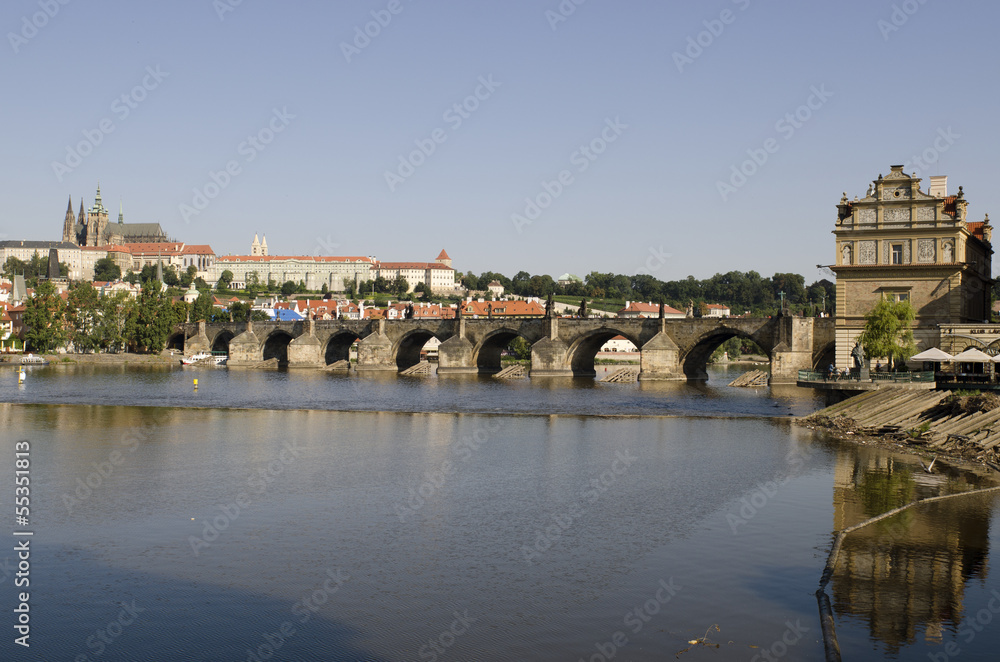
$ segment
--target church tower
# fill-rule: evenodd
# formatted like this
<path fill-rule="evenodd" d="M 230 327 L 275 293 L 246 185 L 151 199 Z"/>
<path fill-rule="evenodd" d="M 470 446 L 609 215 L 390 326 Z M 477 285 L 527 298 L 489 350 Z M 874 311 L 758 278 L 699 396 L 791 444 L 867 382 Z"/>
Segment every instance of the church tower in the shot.
<path fill-rule="evenodd" d="M 251 251 L 250 256 L 261 256 L 261 246 L 258 235 L 255 233 L 254 239 L 251 247 Z"/>
<path fill-rule="evenodd" d="M 266 256 L 268 256 L 268 249 L 266 239 L 266 235 L 267 234 L 263 235 L 263 240 L 261 244 L 261 255 Z"/>
<path fill-rule="evenodd" d="M 76 222 L 72 207 L 71 195 L 70 197 L 67 210 L 64 221 L 64 226 L 62 236 L 62 241 L 76 243 L 75 224 Z"/>
<path fill-rule="evenodd" d="M 103 207 L 100 188 L 98 183 L 95 202 L 88 215 L 86 237 L 86 246 L 99 246 L 106 244 L 106 233 L 108 222 L 108 210 Z"/>

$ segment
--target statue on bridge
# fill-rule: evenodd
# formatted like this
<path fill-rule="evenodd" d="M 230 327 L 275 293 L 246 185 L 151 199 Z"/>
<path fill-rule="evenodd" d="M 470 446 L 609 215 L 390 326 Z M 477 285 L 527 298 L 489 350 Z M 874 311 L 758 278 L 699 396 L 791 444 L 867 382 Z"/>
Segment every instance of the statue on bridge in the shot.
<path fill-rule="evenodd" d="M 658 318 L 662 321 L 665 317 L 665 301 L 661 298 L 659 302 L 659 313 Z"/>
<path fill-rule="evenodd" d="M 412 303 L 410 303 L 405 310 L 404 315 L 405 319 L 413 319 L 414 315 L 414 309 Z"/>
<path fill-rule="evenodd" d="M 553 297 L 552 292 L 548 294 L 545 310 L 545 315 L 544 315 L 546 319 L 550 319 L 553 314 Z"/>
<path fill-rule="evenodd" d="M 582 319 L 586 319 L 588 316 L 587 303 L 586 299 L 582 299 L 579 311 L 579 317 Z"/>

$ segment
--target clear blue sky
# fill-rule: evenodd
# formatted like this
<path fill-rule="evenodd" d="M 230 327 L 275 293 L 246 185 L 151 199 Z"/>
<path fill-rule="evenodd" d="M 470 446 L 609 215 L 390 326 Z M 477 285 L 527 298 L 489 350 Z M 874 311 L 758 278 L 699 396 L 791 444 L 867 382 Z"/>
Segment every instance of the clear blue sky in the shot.
<path fill-rule="evenodd" d="M 0 232 L 9 238 L 59 239 L 68 194 L 91 205 L 98 179 L 114 221 L 121 197 L 129 222 L 158 222 L 177 240 L 209 244 L 219 253 L 246 253 L 255 232 L 266 234 L 271 253 L 373 255 L 385 260 L 431 260 L 445 247 L 459 270 L 587 275 L 592 270 L 632 274 L 647 266 L 662 280 L 740 270 L 799 272 L 809 281 L 823 276 L 814 265 L 834 261 L 831 231 L 841 193 L 863 196 L 870 181 L 897 163 L 919 170 L 912 156 L 932 158 L 919 175 L 949 175 L 949 193 L 964 185 L 973 221 L 1000 210 L 1000 188 L 996 186 L 997 105 L 996 4 L 985 2 L 812 2 L 729 0 L 693 3 L 586 0 L 563 18 L 559 0 L 399 0 L 266 2 L 257 0 L 146 2 L 63 0 L 6 0 L 0 9 L 4 131 L 0 135 L 5 206 Z M 718 189 L 750 155 L 768 159 L 728 192 Z M 529 224 L 512 221 L 537 197 L 549 205 Z M 419 148 L 434 152 L 400 172 L 400 158 Z M 236 175 L 216 190 L 212 177 L 232 161 Z M 368 25 L 375 37 L 355 42 L 357 31 L 380 17 L 387 26 Z M 601 154 L 577 152 L 593 141 Z M 269 144 L 245 142 L 257 134 Z M 214 197 L 196 200 L 195 189 Z"/>

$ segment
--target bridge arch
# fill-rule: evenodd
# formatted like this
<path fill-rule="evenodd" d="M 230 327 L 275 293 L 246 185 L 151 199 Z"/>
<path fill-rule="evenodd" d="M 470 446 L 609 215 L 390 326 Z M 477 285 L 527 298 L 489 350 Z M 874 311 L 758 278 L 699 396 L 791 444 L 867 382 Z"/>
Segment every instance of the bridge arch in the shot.
<path fill-rule="evenodd" d="M 474 349 L 472 359 L 480 374 L 495 374 L 501 370 L 502 353 L 515 338 L 521 337 L 531 345 L 533 341 L 513 327 L 504 327 L 492 331 L 485 336 Z"/>
<path fill-rule="evenodd" d="M 568 354 L 569 362 L 574 376 L 596 377 L 595 359 L 602 346 L 616 336 L 623 336 L 634 344 L 638 351 L 641 347 L 641 341 L 630 333 L 614 328 L 603 327 L 585 334 L 576 340 L 570 347 Z"/>
<path fill-rule="evenodd" d="M 708 381 L 707 365 L 711 356 L 718 347 L 731 338 L 736 337 L 753 341 L 767 356 L 770 362 L 772 358 L 772 347 L 764 339 L 740 329 L 728 326 L 720 326 L 701 336 L 681 358 L 682 369 L 689 381 Z"/>
<path fill-rule="evenodd" d="M 211 345 L 211 352 L 222 352 L 229 353 L 230 343 L 236 334 L 232 330 L 226 329 L 222 329 L 215 337 Z"/>
<path fill-rule="evenodd" d="M 288 366 L 288 345 L 293 340 L 293 336 L 288 331 L 281 329 L 274 329 L 266 338 L 263 343 L 262 352 L 262 356 L 265 361 L 275 358 L 278 360 L 279 366 Z"/>
<path fill-rule="evenodd" d="M 359 339 L 359 335 L 353 331 L 346 329 L 341 329 L 331 334 L 327 342 L 323 353 L 325 364 L 330 365 L 342 360 L 349 361 L 350 353 L 350 346 Z"/>
<path fill-rule="evenodd" d="M 166 349 L 174 349 L 183 352 L 185 347 L 186 336 L 185 331 L 181 330 L 181 331 L 174 333 L 168 337 L 166 344 Z"/>
<path fill-rule="evenodd" d="M 419 328 L 410 331 L 405 334 L 396 342 L 393 352 L 398 370 L 403 371 L 420 363 L 420 353 L 426 343 L 432 338 L 436 337 L 435 333 L 427 329 Z"/>

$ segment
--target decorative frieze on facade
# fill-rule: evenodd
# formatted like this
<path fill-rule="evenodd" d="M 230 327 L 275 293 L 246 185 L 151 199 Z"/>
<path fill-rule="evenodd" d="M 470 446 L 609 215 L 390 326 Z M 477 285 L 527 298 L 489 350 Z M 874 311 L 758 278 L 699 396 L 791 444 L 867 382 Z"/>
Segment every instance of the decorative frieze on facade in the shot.
<path fill-rule="evenodd" d="M 885 209 L 884 214 L 885 222 L 890 223 L 908 223 L 911 219 L 911 212 L 910 208 L 893 207 Z"/>
<path fill-rule="evenodd" d="M 866 265 L 872 265 L 877 264 L 877 242 L 873 240 L 858 241 L 859 251 L 859 264 Z"/>
<path fill-rule="evenodd" d="M 894 187 L 885 186 L 883 189 L 883 200 L 889 200 L 910 199 L 911 195 L 909 187 L 902 186 Z"/>
<path fill-rule="evenodd" d="M 911 248 L 912 241 L 908 239 L 903 241 L 903 264 L 910 264 L 912 260 L 911 257 L 912 253 Z"/>
<path fill-rule="evenodd" d="M 935 248 L 935 239 L 918 239 L 917 260 L 918 263 L 933 263 L 936 261 Z"/>
<path fill-rule="evenodd" d="M 936 220 L 936 209 L 932 206 L 925 206 L 917 208 L 917 221 L 932 221 Z"/>
<path fill-rule="evenodd" d="M 875 209 L 863 209 L 858 211 L 858 220 L 859 224 L 875 224 L 877 220 L 877 214 Z"/>

